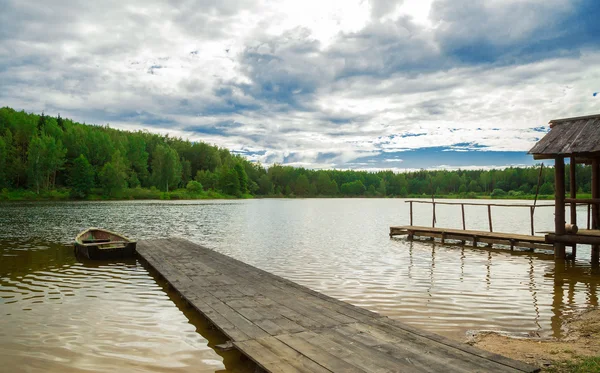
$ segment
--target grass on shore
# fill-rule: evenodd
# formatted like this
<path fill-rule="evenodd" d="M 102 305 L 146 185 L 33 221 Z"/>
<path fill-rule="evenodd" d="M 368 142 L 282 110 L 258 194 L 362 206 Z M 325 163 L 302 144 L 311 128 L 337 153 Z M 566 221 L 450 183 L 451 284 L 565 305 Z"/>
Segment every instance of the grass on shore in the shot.
<path fill-rule="evenodd" d="M 587 357 L 579 359 L 571 360 L 563 362 L 563 364 L 552 366 L 543 370 L 544 372 L 555 373 L 600 373 L 600 356 L 593 357 Z"/>
<path fill-rule="evenodd" d="M 178 189 L 168 192 L 164 192 L 154 188 L 127 188 L 109 197 L 100 189 L 93 189 L 91 194 L 85 199 L 94 201 L 105 200 L 188 200 L 211 199 L 234 199 L 239 198 L 246 199 L 255 197 L 250 194 L 245 194 L 239 197 L 224 194 L 213 190 L 197 192 L 191 192 L 186 189 Z M 70 188 L 60 188 L 55 190 L 44 190 L 37 194 L 33 190 L 18 189 L 14 190 L 4 189 L 0 190 L 0 201 L 57 201 L 76 200 L 71 195 Z M 536 195 L 510 192 L 500 195 L 470 192 L 466 193 L 442 195 L 435 195 L 435 199 L 506 199 L 533 200 Z M 417 199 L 431 199 L 431 195 L 419 194 L 411 194 L 400 198 Z M 342 195 L 326 196 L 302 196 L 302 198 L 339 198 L 348 197 Z M 271 195 L 269 196 L 258 196 L 262 198 L 295 198 L 300 196 Z M 538 200 L 553 200 L 555 195 L 538 195 Z M 360 195 L 353 198 L 383 198 L 378 195 Z M 577 198 L 592 198 L 590 193 L 580 193 Z"/>

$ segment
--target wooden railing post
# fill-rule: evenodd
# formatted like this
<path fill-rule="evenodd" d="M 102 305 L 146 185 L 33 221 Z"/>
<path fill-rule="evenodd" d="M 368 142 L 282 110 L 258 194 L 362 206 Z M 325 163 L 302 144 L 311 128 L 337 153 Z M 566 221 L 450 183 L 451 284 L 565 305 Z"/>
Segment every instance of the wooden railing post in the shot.
<path fill-rule="evenodd" d="M 413 226 L 413 203 L 414 202 L 410 201 L 410 226 Z"/>
<path fill-rule="evenodd" d="M 531 231 L 531 235 L 533 236 L 535 235 L 534 224 L 534 207 L 532 206 L 530 206 L 530 217 Z"/>
<path fill-rule="evenodd" d="M 556 236 L 561 236 L 565 234 L 565 169 L 564 156 L 559 156 L 555 158 L 555 166 L 554 171 L 555 175 L 555 232 Z M 554 255 L 555 259 L 565 259 L 565 243 L 555 242 L 554 245 L 555 251 Z"/>
<path fill-rule="evenodd" d="M 431 203 L 433 204 L 433 212 L 432 223 L 432 227 L 435 227 L 436 217 L 436 209 L 435 211 L 436 204 L 435 202 Z"/>
<path fill-rule="evenodd" d="M 493 232 L 492 220 L 491 209 L 491 205 L 488 204 L 488 214 L 489 224 L 489 228 L 490 232 Z"/>
<path fill-rule="evenodd" d="M 464 204 L 461 204 L 462 216 L 462 224 L 463 230 L 466 230 L 465 213 Z"/>

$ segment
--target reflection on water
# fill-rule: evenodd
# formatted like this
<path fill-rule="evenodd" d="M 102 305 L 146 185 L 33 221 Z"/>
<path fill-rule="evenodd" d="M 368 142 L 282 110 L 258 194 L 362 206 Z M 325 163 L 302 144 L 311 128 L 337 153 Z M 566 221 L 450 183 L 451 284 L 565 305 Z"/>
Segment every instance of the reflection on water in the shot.
<path fill-rule="evenodd" d="M 123 364 L 135 370 L 185 370 L 192 366 L 205 371 L 240 369 L 208 348 L 203 322 L 187 311 L 175 307 L 160 285 L 136 262 L 93 266 L 76 262 L 68 248 L 47 242 L 68 244 L 79 230 L 91 226 L 105 227 L 139 239 L 177 236 L 183 237 L 332 296 L 434 332 L 461 339 L 468 329 L 490 329 L 558 336 L 568 315 L 597 305 L 598 275 L 591 274 L 588 247 L 579 247 L 577 262 L 556 266 L 550 255 L 444 245 L 387 238 L 389 226 L 408 223 L 408 206 L 400 199 L 300 199 L 192 202 L 122 202 L 10 204 L 0 205 L 1 288 L 0 301 L 0 363 L 17 360 L 60 367 L 70 366 L 73 370 L 94 369 L 101 371 Z M 499 231 L 529 233 L 529 209 L 494 207 L 494 228 Z M 460 227 L 460 207 L 438 205 L 436 226 Z M 487 208 L 469 207 L 467 211 L 467 228 L 487 230 Z M 536 209 L 536 230 L 550 230 L 553 224 L 552 209 Z M 431 208 L 425 205 L 415 208 L 415 224 L 431 225 Z"/>
<path fill-rule="evenodd" d="M 0 242 L 0 362 L 4 372 L 74 372 L 87 371 L 168 372 L 189 371 L 212 372 L 224 370 L 226 361 L 231 371 L 244 371 L 233 357 L 230 363 L 212 349 L 203 335 L 220 342 L 218 336 L 206 329 L 205 324 L 194 315 L 185 314 L 175 305 L 170 297 L 139 263 L 134 260 L 117 263 L 77 263 L 70 248 L 63 245 L 40 244 L 33 242 Z"/>

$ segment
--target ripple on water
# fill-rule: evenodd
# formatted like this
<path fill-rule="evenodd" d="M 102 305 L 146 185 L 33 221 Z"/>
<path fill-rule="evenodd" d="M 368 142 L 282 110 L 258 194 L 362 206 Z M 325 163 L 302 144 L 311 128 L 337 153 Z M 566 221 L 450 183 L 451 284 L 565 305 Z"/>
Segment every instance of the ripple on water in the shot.
<path fill-rule="evenodd" d="M 103 265 L 90 267 L 74 262 L 69 264 L 30 272 L 18 277 L 3 276 L 0 280 L 0 307 L 3 316 L 0 320 L 0 361 L 6 371 L 15 372 L 22 371 L 57 372 L 102 371 L 200 371 L 211 372 L 224 369 L 223 360 L 209 347 L 207 341 L 188 320 L 151 276 L 137 263 Z"/>
<path fill-rule="evenodd" d="M 185 202 L 151 202 L 139 201 L 26 204 L 13 204 L 2 206 L 6 213 L 0 215 L 0 226 L 6 227 L 1 261 L 2 293 L 10 287 L 10 295 L 2 299 L 2 313 L 22 315 L 21 308 L 28 308 L 26 320 L 40 321 L 53 312 L 62 316 L 48 321 L 53 325 L 73 324 L 87 335 L 98 337 L 97 351 L 115 352 L 108 343 L 110 337 L 97 334 L 96 321 L 113 334 L 119 327 L 119 318 L 135 313 L 134 328 L 123 325 L 123 339 L 116 342 L 127 344 L 149 337 L 152 329 L 180 338 L 175 347 L 187 340 L 168 328 L 182 329 L 166 319 L 181 320 L 167 305 L 170 301 L 146 272 L 133 262 L 115 265 L 83 266 L 75 262 L 71 253 L 58 254 L 48 242 L 69 243 L 80 229 L 91 226 L 103 226 L 138 239 L 182 237 L 329 295 L 437 333 L 461 339 L 467 329 L 493 329 L 518 332 L 529 331 L 559 335 L 565 316 L 598 305 L 598 276 L 589 274 L 589 247 L 578 247 L 578 261 L 566 266 L 555 265 L 548 255 L 471 249 L 387 238 L 389 226 L 408 222 L 408 205 L 399 199 L 315 199 L 310 200 L 264 200 Z M 494 207 L 494 229 L 500 231 L 528 234 L 529 225 L 528 209 Z M 460 207 L 439 205 L 437 209 L 437 227 L 456 227 L 460 220 Z M 467 207 L 467 228 L 487 230 L 487 208 Z M 547 209 L 536 210 L 535 230 L 550 230 L 553 225 L 553 214 Z M 415 206 L 415 225 L 431 225 L 431 207 Z M 78 358 L 78 369 L 93 367 L 95 359 Z M 69 353 L 61 356 L 86 356 L 74 342 Z M 15 336 L 16 323 L 3 320 Z M 131 366 L 148 368 L 151 363 L 138 361 Z M 193 352 L 188 341 L 180 356 Z M 58 336 L 70 328 L 50 328 Z M 140 351 L 148 351 L 148 345 L 142 344 Z M 197 358 L 212 361 L 215 356 Z M 515 203 L 519 201 L 497 201 L 501 203 Z"/>

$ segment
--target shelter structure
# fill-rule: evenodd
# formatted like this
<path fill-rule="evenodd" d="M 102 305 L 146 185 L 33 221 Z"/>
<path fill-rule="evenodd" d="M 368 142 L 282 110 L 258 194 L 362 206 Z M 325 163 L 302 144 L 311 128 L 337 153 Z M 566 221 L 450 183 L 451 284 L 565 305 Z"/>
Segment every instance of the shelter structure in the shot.
<path fill-rule="evenodd" d="M 565 246 L 571 246 L 575 256 L 577 244 L 587 244 L 592 245 L 591 263 L 593 267 L 598 267 L 600 250 L 600 114 L 587 116 L 552 120 L 549 124 L 551 129 L 529 152 L 536 160 L 553 159 L 555 163 L 555 231 L 546 235 L 546 242 L 554 244 L 555 259 L 565 259 Z M 576 163 L 591 165 L 591 181 L 592 199 L 577 199 Z M 570 206 L 570 223 L 577 226 L 577 205 L 588 205 L 588 214 L 587 229 L 580 229 L 575 232 L 567 232 L 565 207 Z M 566 197 L 566 184 L 565 159 L 569 159 L 570 164 L 569 171 L 569 198 Z"/>

